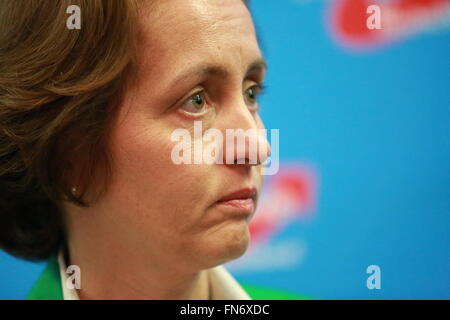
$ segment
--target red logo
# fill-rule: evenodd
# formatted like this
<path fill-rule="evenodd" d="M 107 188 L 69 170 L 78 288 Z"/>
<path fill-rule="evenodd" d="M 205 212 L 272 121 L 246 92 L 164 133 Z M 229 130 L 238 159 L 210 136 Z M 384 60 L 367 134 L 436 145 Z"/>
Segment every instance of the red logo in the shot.
<path fill-rule="evenodd" d="M 332 2 L 328 15 L 332 32 L 339 42 L 351 47 L 362 49 L 382 45 L 407 36 L 438 28 L 450 27 L 450 0 L 349 0 L 336 0 Z M 381 28 L 377 29 L 368 29 L 367 22 L 370 15 L 367 10 L 370 5 L 375 5 L 379 7 L 380 14 Z"/>
<path fill-rule="evenodd" d="M 257 241 L 268 237 L 282 228 L 294 220 L 306 220 L 310 218 L 315 210 L 316 200 L 316 176 L 313 170 L 305 166 L 295 166 L 281 167 L 277 175 L 269 178 L 264 189 L 264 193 L 261 197 L 261 202 L 250 224 L 250 230 L 252 239 Z"/>

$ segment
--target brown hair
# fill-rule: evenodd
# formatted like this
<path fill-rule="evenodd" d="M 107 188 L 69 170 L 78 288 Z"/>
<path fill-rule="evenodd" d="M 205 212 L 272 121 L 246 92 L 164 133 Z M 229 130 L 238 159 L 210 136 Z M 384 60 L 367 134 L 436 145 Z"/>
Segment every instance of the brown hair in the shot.
<path fill-rule="evenodd" d="M 14 255 L 28 259 L 46 259 L 57 251 L 63 240 L 63 230 L 62 215 L 58 205 L 64 199 L 86 206 L 84 197 L 92 185 L 105 187 L 110 173 L 110 160 L 106 141 L 109 120 L 114 110 L 113 100 L 133 59 L 134 45 L 134 24 L 137 5 L 134 0 L 111 1 L 107 0 L 0 0 L 0 247 Z M 71 4 L 81 8 L 81 29 L 69 29 L 65 24 L 70 15 L 66 11 Z M 71 183 L 75 183 L 79 194 L 73 195 Z"/>

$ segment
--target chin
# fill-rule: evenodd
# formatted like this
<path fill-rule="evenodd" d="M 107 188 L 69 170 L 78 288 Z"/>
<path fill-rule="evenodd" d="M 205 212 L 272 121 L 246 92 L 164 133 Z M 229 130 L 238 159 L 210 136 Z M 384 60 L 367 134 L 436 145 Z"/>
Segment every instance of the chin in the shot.
<path fill-rule="evenodd" d="M 249 245 L 250 239 L 250 234 L 248 224 L 245 220 L 240 221 L 234 221 L 226 224 L 212 233 L 205 237 L 203 241 L 208 241 L 204 248 L 203 263 L 205 265 L 205 269 L 217 266 L 238 258 L 242 256 L 246 251 Z"/>

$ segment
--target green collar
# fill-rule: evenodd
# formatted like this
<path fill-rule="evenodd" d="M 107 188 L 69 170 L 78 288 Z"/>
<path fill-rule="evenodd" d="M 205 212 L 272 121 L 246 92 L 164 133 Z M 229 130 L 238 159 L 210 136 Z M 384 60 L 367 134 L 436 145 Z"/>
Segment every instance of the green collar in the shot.
<path fill-rule="evenodd" d="M 63 297 L 59 267 L 58 261 L 56 256 L 52 256 L 54 257 L 50 258 L 46 267 L 36 282 L 33 286 L 26 299 L 29 300 L 64 300 Z"/>

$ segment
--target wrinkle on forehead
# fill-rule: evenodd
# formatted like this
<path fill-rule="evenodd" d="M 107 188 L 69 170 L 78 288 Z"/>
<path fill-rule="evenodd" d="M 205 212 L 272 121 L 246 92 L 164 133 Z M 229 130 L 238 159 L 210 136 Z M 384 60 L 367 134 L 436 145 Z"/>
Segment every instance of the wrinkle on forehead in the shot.
<path fill-rule="evenodd" d="M 137 97 L 156 97 L 164 93 L 164 89 L 174 76 L 183 69 L 203 63 L 220 65 L 233 71 L 236 76 L 239 69 L 244 72 L 248 64 L 254 61 L 260 54 L 251 18 L 247 8 L 241 0 L 164 0 L 154 1 L 148 0 L 149 5 L 139 12 L 138 57 L 138 64 L 134 78 L 138 84 L 134 88 L 138 93 Z"/>
<path fill-rule="evenodd" d="M 186 65 L 196 61 L 210 58 L 225 61 L 224 55 L 232 54 L 233 58 L 227 59 L 241 60 L 245 51 L 242 46 L 252 50 L 254 55 L 260 53 L 250 13 L 244 3 L 240 0 L 160 0 L 156 1 L 145 0 L 139 14 L 138 49 L 139 73 L 143 72 L 144 77 L 153 71 L 159 73 L 163 70 L 170 73 L 173 69 L 177 69 L 179 64 Z"/>
<path fill-rule="evenodd" d="M 140 11 L 139 20 L 139 39 L 141 43 L 147 46 L 157 46 L 162 34 L 168 37 L 182 33 L 186 34 L 186 30 L 195 30 L 188 34 L 189 38 L 209 36 L 212 39 L 215 32 L 221 33 L 223 35 L 234 30 L 247 33 L 254 34 L 254 29 L 250 14 L 244 3 L 240 0 L 162 0 L 156 1 L 146 0 Z"/>

